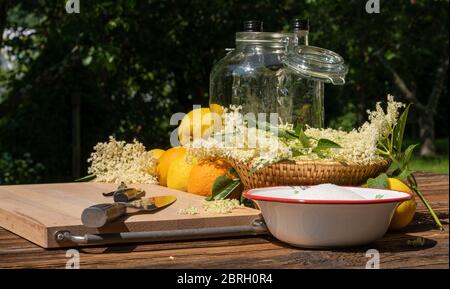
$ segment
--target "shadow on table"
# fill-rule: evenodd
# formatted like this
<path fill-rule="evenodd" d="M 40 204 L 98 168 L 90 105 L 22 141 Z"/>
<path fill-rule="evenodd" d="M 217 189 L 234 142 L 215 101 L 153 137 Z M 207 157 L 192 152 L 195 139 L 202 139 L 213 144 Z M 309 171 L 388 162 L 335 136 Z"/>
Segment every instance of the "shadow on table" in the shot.
<path fill-rule="evenodd" d="M 260 236 L 260 238 L 264 238 L 268 241 L 281 247 L 299 250 L 307 251 L 309 250 L 314 251 L 345 252 L 353 253 L 358 252 L 365 252 L 370 249 L 376 249 L 382 252 L 398 252 L 419 251 L 434 247 L 438 243 L 434 240 L 427 238 L 410 235 L 408 233 L 416 233 L 436 230 L 436 226 L 433 219 L 427 213 L 417 212 L 414 221 L 407 227 L 401 231 L 393 232 L 389 232 L 382 238 L 370 244 L 362 246 L 338 249 L 308 249 L 296 247 L 282 242 L 270 235 L 266 236 Z M 144 243 L 111 244 L 106 247 L 104 246 L 84 248 L 80 249 L 85 253 L 92 254 L 117 253 L 129 253 L 134 251 L 139 245 L 146 244 Z M 448 225 L 448 213 L 437 213 L 443 225 Z M 229 238 L 220 238 L 224 240 Z M 190 240 L 194 242 L 199 240 Z M 190 242 L 188 241 L 180 241 L 183 242 Z M 244 236 L 239 238 L 245 238 Z M 170 241 L 174 242 L 178 241 Z"/>
<path fill-rule="evenodd" d="M 417 212 L 414 221 L 406 228 L 402 231 L 409 233 L 414 233 L 430 231 L 435 230 L 437 229 L 436 224 L 432 217 L 427 213 Z M 444 226 L 449 224 L 448 220 L 449 216 L 448 213 L 438 212 L 436 213 L 441 222 Z"/>
<path fill-rule="evenodd" d="M 88 247 L 80 248 L 80 251 L 86 254 L 92 254 L 115 253 L 128 253 L 132 252 L 136 249 L 139 244 L 142 244 L 146 242 L 139 243 L 121 243 L 104 245 L 92 246 Z M 129 232 L 129 229 L 125 223 L 127 219 L 133 216 L 145 214 L 152 214 L 157 212 L 162 209 L 158 209 L 151 212 L 141 212 L 129 213 L 125 216 L 121 217 L 113 222 L 108 224 L 103 227 L 97 229 L 100 234 L 110 234 L 113 232 Z M 104 246 L 108 246 L 106 250 Z"/>
<path fill-rule="evenodd" d="M 305 251 L 319 251 L 357 253 L 364 253 L 371 249 L 375 249 L 381 252 L 388 252 L 392 253 L 399 252 L 410 252 L 419 251 L 427 249 L 434 247 L 437 243 L 437 241 L 427 238 L 419 237 L 406 234 L 398 233 L 388 233 L 381 239 L 366 245 L 353 247 L 339 248 L 332 248 L 328 249 L 324 248 L 302 248 L 293 246 L 282 242 L 275 239 L 271 240 L 273 243 L 285 248 L 300 250 Z"/>
<path fill-rule="evenodd" d="M 271 242 L 285 248 L 295 249 L 305 251 L 323 251 L 336 252 L 359 253 L 364 253 L 371 249 L 375 249 L 381 252 L 388 252 L 392 253 L 399 252 L 410 252 L 419 251 L 431 248 L 437 245 L 437 241 L 427 238 L 410 235 L 406 232 L 388 232 L 384 237 L 369 244 L 360 246 L 341 248 L 332 248 L 328 249 L 324 248 L 302 248 L 293 246 L 282 242 L 276 239 L 272 236 L 269 238 L 273 238 Z"/>

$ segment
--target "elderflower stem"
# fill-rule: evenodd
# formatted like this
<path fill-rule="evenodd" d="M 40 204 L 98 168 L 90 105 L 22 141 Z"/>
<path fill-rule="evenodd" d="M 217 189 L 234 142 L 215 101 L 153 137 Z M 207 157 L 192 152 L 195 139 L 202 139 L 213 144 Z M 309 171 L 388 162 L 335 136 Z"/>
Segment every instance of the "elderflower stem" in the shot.
<path fill-rule="evenodd" d="M 388 156 L 386 157 L 391 157 L 391 154 L 386 151 L 385 151 L 378 149 L 378 153 L 381 155 Z"/>
<path fill-rule="evenodd" d="M 432 216 L 433 218 L 440 230 L 444 230 L 443 227 L 443 226 L 436 214 L 426 199 L 423 194 L 418 188 L 416 180 L 414 176 L 412 175 L 407 177 L 407 179 L 411 188 L 418 196 L 422 202 L 426 207 Z"/>
<path fill-rule="evenodd" d="M 378 144 L 381 145 L 384 150 L 383 152 L 387 154 L 391 151 L 387 148 L 387 147 L 383 142 L 379 141 Z"/>
<path fill-rule="evenodd" d="M 394 134 L 391 130 L 390 136 L 392 137 L 390 137 L 389 148 L 389 152 L 393 153 L 391 152 L 393 152 L 394 140 Z M 400 150 L 401 150 L 401 148 L 397 148 Z"/>

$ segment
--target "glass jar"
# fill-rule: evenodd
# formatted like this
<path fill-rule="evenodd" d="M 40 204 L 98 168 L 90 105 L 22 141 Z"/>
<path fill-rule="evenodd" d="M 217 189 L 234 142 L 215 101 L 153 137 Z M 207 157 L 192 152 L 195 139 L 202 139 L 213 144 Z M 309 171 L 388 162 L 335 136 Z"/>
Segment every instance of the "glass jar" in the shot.
<path fill-rule="evenodd" d="M 347 71 L 341 57 L 330 51 L 311 46 L 297 46 L 297 36 L 293 33 L 251 32 L 237 32 L 236 37 L 236 48 L 230 52 L 213 67 L 210 77 L 210 104 L 218 104 L 224 107 L 235 105 L 242 106 L 242 113 L 278 113 L 279 122 L 305 126 L 322 127 L 324 120 L 324 82 L 330 82 L 336 84 L 343 84 L 345 75 Z"/>

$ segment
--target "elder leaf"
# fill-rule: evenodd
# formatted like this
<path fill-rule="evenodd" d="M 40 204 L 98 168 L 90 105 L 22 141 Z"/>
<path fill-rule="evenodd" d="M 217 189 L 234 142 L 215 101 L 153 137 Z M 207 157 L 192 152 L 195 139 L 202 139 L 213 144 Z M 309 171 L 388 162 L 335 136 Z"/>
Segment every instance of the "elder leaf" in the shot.
<path fill-rule="evenodd" d="M 382 174 L 381 174 L 375 178 L 370 178 L 367 182 L 367 186 L 370 188 L 378 188 L 387 189 L 388 187 L 388 176 L 384 173 Z"/>

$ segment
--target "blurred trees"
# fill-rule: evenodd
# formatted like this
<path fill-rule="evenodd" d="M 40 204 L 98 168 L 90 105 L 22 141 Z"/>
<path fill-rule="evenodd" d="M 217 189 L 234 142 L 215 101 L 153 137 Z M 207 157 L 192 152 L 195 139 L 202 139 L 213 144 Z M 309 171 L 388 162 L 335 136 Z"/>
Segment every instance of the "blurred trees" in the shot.
<path fill-rule="evenodd" d="M 0 46 L 14 57 L 12 70 L 0 71 L 0 152 L 7 152 L 12 158 L 21 159 L 24 153 L 30 153 L 31 158 L 45 166 L 43 181 L 71 180 L 74 175 L 85 174 L 87 158 L 94 144 L 113 134 L 118 138 L 129 140 L 136 137 L 149 147 L 168 146 L 170 132 L 175 128 L 168 125 L 172 113 L 191 110 L 192 104 L 208 104 L 209 73 L 213 64 L 225 54 L 225 48 L 234 46 L 234 35 L 245 19 L 263 19 L 266 31 L 287 30 L 289 19 L 294 17 L 309 18 L 311 22 L 311 44 L 334 50 L 343 56 L 350 68 L 346 85 L 342 87 L 326 86 L 326 116 L 329 125 L 350 128 L 365 120 L 365 110 L 392 93 L 404 101 L 418 103 L 408 128 L 408 134 L 432 144 L 434 136 L 448 138 L 448 63 L 448 1 L 381 1 L 381 14 L 366 14 L 364 0 L 332 1 L 325 0 L 283 1 L 265 0 L 254 2 L 233 1 L 171 0 L 162 1 L 115 0 L 81 1 L 81 14 L 66 14 L 64 2 L 47 0 L 25 1 L 0 0 L 0 33 L 4 23 L 6 33 Z M 396 78 L 401 79 L 414 98 L 409 97 Z M 420 106 L 431 108 L 426 113 Z M 440 124 L 429 126 L 430 120 Z"/>
<path fill-rule="evenodd" d="M 42 164 L 36 163 L 32 160 L 29 154 L 25 154 L 19 158 L 15 159 L 7 153 L 0 153 L 0 185 L 9 184 L 20 184 L 34 182 L 39 182 L 41 179 L 41 175 L 44 168 Z"/>

